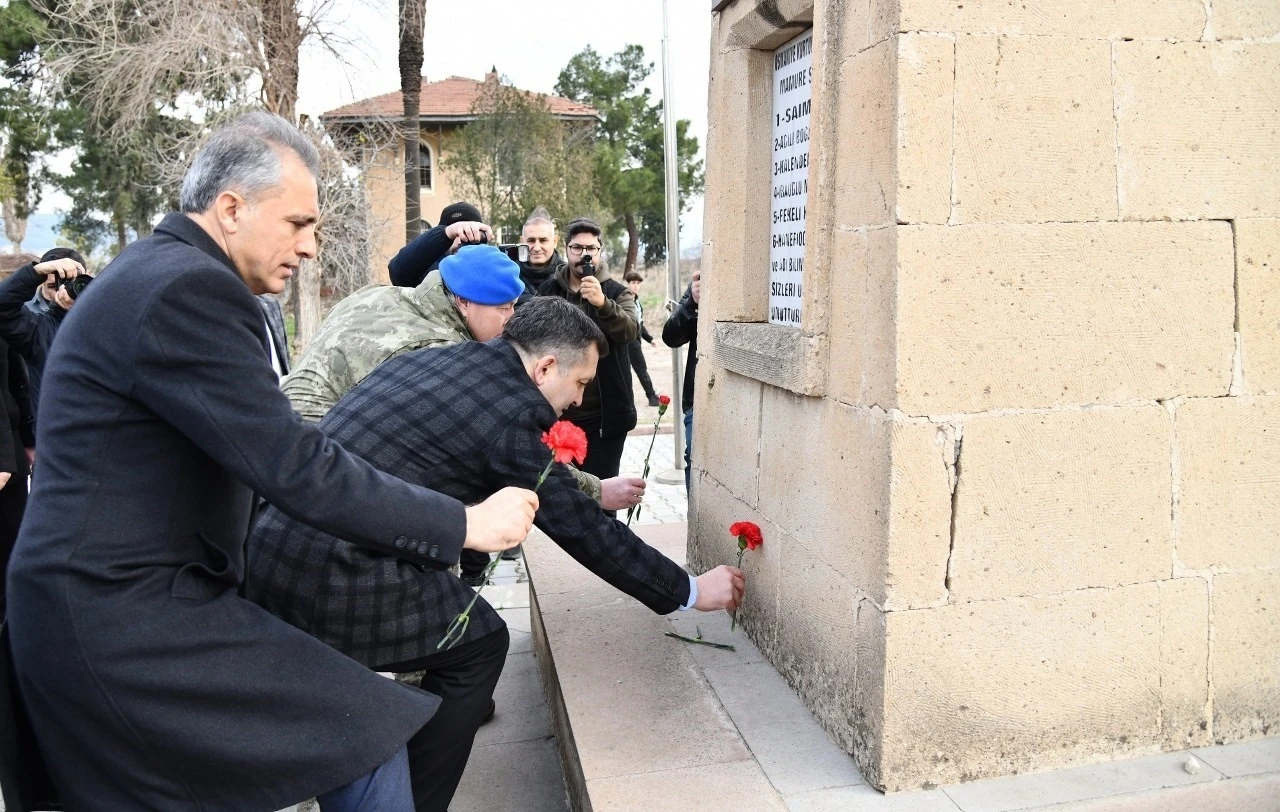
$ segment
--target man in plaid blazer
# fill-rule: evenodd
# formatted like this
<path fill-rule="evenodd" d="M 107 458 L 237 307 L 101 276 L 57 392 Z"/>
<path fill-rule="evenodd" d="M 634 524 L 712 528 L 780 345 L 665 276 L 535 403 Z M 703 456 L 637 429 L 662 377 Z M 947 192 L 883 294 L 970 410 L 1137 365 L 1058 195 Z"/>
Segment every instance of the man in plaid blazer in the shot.
<path fill-rule="evenodd" d="M 515 312 L 498 339 L 406 353 L 382 364 L 332 408 L 319 425 L 333 439 L 382 470 L 471 504 L 509 484 L 532 488 L 551 454 L 540 438 L 564 410 L 579 402 L 607 343 L 591 319 L 560 298 L 536 298 Z M 250 536 L 245 592 L 251 600 L 373 669 L 399 672 L 425 670 L 421 687 L 443 698 L 438 713 L 408 745 L 417 810 L 445 810 L 464 769 L 471 745 L 505 663 L 508 635 L 502 619 L 481 599 L 455 648 L 437 649 L 450 624 L 475 593 L 444 567 L 421 567 L 363 549 L 303 524 L 268 505 Z M 692 608 L 708 611 L 737 606 L 743 586 L 741 571 L 725 565 L 696 578 L 603 513 L 563 465 L 556 465 L 538 493 L 541 504 L 534 522 L 573 557 L 604 580 L 661 614 Z M 395 544 L 430 548 L 426 542 L 400 537 Z"/>

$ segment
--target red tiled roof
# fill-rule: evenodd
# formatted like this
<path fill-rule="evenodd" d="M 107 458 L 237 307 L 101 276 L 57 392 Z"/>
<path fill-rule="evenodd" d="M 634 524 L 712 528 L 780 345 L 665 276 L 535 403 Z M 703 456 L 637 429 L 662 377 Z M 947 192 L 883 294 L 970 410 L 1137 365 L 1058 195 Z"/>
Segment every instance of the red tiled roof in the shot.
<path fill-rule="evenodd" d="M 444 80 L 422 83 L 420 102 L 420 116 L 426 120 L 468 120 L 473 117 L 472 106 L 485 82 L 462 77 L 452 76 Z M 360 100 L 324 113 L 321 117 L 323 121 L 398 118 L 403 116 L 402 94 L 399 90 Z M 599 113 L 591 106 L 553 95 L 534 94 L 546 101 L 552 115 L 563 118 L 595 117 Z"/>

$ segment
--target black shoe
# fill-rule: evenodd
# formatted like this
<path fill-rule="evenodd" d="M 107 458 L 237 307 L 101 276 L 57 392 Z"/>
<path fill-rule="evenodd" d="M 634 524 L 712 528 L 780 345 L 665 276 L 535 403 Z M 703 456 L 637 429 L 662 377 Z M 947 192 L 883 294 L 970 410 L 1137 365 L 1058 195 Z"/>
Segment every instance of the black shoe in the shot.
<path fill-rule="evenodd" d="M 464 573 L 460 576 L 462 581 L 469 586 L 474 587 L 479 587 L 486 584 L 486 579 L 483 571 L 479 572 L 481 573 L 471 574 Z"/>
<path fill-rule="evenodd" d="M 647 396 L 648 405 L 652 407 L 656 407 L 660 405 L 659 399 L 657 395 L 652 394 Z"/>
<path fill-rule="evenodd" d="M 520 559 L 522 555 L 522 545 L 519 544 L 514 547 L 505 550 L 500 553 L 500 559 L 508 561 L 515 561 Z"/>
<path fill-rule="evenodd" d="M 496 703 L 494 699 L 490 698 L 487 710 L 480 724 L 483 725 L 489 722 L 494 718 L 496 710 Z"/>

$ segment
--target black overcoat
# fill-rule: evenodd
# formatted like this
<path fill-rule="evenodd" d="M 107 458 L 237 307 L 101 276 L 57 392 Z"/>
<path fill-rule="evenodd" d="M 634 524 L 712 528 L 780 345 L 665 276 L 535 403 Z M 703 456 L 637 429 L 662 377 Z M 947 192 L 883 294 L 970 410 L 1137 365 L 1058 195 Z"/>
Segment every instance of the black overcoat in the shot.
<path fill-rule="evenodd" d="M 262 310 L 224 253 L 192 219 L 171 213 L 150 237 L 131 245 L 85 293 L 60 330 L 46 370 L 39 435 L 40 464 L 9 573 L 9 622 L 18 681 L 46 761 L 69 810 L 275 810 L 353 780 L 390 757 L 433 713 L 439 699 L 380 676 L 238 596 L 254 490 L 286 512 L 355 541 L 423 565 L 455 561 L 466 534 L 462 503 L 379 472 L 295 417 L 268 362 Z"/>

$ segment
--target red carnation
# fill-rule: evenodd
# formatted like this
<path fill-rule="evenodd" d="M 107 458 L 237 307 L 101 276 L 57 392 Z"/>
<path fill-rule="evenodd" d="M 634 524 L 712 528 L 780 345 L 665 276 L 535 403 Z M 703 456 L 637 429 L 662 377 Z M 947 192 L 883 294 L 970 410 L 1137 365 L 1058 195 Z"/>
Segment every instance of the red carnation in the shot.
<path fill-rule="evenodd" d="M 744 555 L 749 550 L 755 550 L 761 546 L 763 542 L 762 532 L 757 524 L 747 521 L 740 521 L 732 523 L 729 530 L 730 535 L 737 537 L 739 550 L 737 562 L 737 568 L 741 568 Z M 736 630 L 736 612 L 731 623 L 731 631 Z"/>
<path fill-rule="evenodd" d="M 754 550 L 761 546 L 763 540 L 760 528 L 754 522 L 740 521 L 732 524 L 729 529 L 730 535 L 738 537 L 740 550 Z"/>
<path fill-rule="evenodd" d="M 671 402 L 671 397 L 665 394 L 660 394 L 658 399 L 659 401 L 659 405 L 663 407 L 669 406 Z"/>
<path fill-rule="evenodd" d="M 562 420 L 554 423 L 550 430 L 542 434 L 542 442 L 552 450 L 554 461 L 564 464 L 572 461 L 580 465 L 584 460 L 587 453 L 587 440 L 584 430 L 569 421 Z"/>

